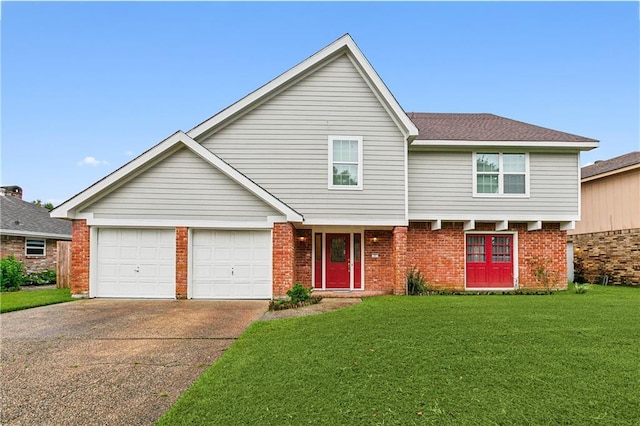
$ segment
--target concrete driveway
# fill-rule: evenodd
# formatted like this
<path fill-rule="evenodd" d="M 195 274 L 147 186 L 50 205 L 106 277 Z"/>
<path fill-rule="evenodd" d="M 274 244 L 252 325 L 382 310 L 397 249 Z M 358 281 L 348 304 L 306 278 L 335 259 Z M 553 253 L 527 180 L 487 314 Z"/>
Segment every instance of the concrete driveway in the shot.
<path fill-rule="evenodd" d="M 147 425 L 152 424 L 163 414 L 206 368 L 212 364 L 254 320 L 260 318 L 267 308 L 267 301 L 197 301 L 103 300 L 91 299 L 3 314 L 0 318 L 2 331 L 0 390 L 2 414 L 1 424 Z"/>

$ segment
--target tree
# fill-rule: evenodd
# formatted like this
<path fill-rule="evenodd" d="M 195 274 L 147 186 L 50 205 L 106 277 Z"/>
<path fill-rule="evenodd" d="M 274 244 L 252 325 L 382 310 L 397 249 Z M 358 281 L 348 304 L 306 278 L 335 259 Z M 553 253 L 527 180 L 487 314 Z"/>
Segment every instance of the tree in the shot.
<path fill-rule="evenodd" d="M 50 211 L 54 209 L 54 205 L 50 202 L 49 202 L 42 204 L 42 202 L 40 199 L 36 199 L 38 200 L 32 201 L 32 204 L 42 207 Z"/>

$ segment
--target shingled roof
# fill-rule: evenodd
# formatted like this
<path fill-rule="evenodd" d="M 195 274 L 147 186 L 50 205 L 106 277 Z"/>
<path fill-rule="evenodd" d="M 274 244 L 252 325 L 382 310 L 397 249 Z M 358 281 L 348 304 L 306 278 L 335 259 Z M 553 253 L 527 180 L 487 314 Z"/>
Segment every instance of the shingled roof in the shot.
<path fill-rule="evenodd" d="M 554 130 L 526 123 L 487 113 L 424 113 L 410 112 L 406 113 L 419 130 L 418 140 L 452 140 L 475 141 L 542 141 L 565 142 L 598 142 L 597 140 Z"/>
<path fill-rule="evenodd" d="M 12 196 L 0 196 L 0 204 L 1 218 L 0 233 L 10 235 L 40 236 L 44 238 L 48 238 L 71 239 L 71 222 L 63 219 L 55 219 L 50 217 L 49 213 L 46 209 Z"/>
<path fill-rule="evenodd" d="M 581 169 L 581 176 L 583 179 L 594 176 L 606 173 L 634 165 L 640 164 L 640 151 L 637 151 L 619 156 L 608 160 L 598 161 L 591 165 L 586 166 Z"/>

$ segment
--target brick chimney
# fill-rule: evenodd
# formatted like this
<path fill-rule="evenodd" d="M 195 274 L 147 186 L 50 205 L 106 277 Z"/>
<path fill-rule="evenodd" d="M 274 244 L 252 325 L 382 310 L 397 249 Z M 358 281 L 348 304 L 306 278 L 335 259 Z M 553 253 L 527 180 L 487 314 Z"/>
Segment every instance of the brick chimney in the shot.
<path fill-rule="evenodd" d="M 22 200 L 23 191 L 21 187 L 13 185 L 14 186 L 4 186 L 0 187 L 0 195 L 5 196 L 11 196 L 19 199 Z"/>

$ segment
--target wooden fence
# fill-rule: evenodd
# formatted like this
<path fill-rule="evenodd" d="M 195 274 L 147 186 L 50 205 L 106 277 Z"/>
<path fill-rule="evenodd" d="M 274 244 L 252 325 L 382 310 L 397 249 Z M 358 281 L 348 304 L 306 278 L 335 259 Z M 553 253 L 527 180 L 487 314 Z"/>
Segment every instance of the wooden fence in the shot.
<path fill-rule="evenodd" d="M 70 288 L 71 260 L 71 241 L 57 241 L 57 265 L 56 267 L 57 279 L 56 288 Z"/>

